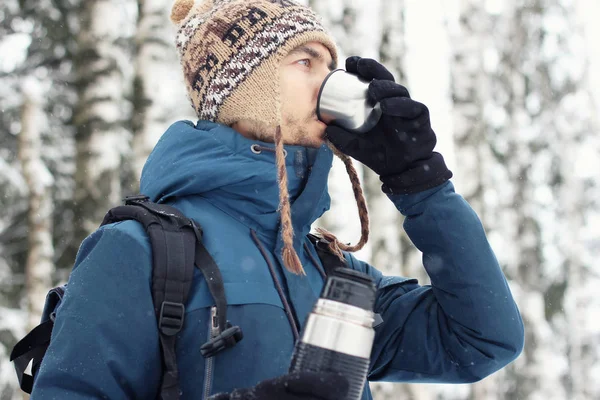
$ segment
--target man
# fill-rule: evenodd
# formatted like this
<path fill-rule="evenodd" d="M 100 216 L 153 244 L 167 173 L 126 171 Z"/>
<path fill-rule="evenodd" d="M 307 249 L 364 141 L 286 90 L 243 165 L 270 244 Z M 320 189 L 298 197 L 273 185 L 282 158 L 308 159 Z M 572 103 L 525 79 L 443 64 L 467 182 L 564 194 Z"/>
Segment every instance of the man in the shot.
<path fill-rule="evenodd" d="M 196 5 L 190 0 L 177 0 L 171 17 L 179 26 L 177 42 L 190 99 L 200 121 L 175 123 L 167 130 L 148 159 L 141 177 L 141 191 L 155 201 L 170 204 L 200 223 L 204 231 L 204 243 L 222 272 L 228 304 L 228 318 L 243 330 L 244 340 L 211 358 L 204 359 L 199 352 L 214 328 L 214 304 L 202 275 L 197 270 L 176 349 L 182 399 L 254 399 L 343 399 L 348 382 L 336 375 L 287 374 L 294 345 L 323 286 L 321 267 L 314 245 L 306 238 L 312 223 L 328 209 L 327 177 L 334 157 L 329 142 L 348 165 L 361 210 L 362 238 L 357 246 L 346 246 L 324 231 L 332 249 L 343 257 L 348 267 L 372 275 L 378 288 L 375 310 L 384 320 L 376 329 L 369 374 L 369 381 L 468 383 L 482 379 L 515 359 L 523 347 L 523 323 L 478 217 L 453 188 L 441 154 L 433 152 L 436 141 L 426 106 L 414 101 L 385 68 L 373 60 L 352 57 L 346 61 L 346 69 L 371 81 L 369 95 L 381 104 L 383 116 L 376 128 L 361 136 L 319 122 L 315 112 L 319 86 L 337 62 L 337 48 L 312 11 L 289 0 L 212 0 Z M 146 235 L 136 222 L 129 221 L 105 226 L 86 239 L 80 248 L 63 303 L 57 311 L 52 342 L 40 369 L 32 395 L 36 398 L 82 399 L 87 398 L 156 398 L 160 384 L 161 358 L 156 320 L 151 295 L 151 251 Z M 384 191 L 406 219 L 404 229 L 423 254 L 423 263 L 433 285 L 421 287 L 416 280 L 387 276 L 350 254 L 365 243 L 369 222 L 358 182 L 347 155 L 363 163 L 381 176 Z M 367 384 L 362 399 L 372 398 Z"/>

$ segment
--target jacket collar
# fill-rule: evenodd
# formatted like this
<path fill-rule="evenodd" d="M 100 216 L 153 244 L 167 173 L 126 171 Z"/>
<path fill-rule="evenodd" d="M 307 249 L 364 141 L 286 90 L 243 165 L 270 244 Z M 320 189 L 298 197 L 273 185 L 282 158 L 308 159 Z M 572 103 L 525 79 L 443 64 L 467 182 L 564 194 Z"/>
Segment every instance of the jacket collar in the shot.
<path fill-rule="evenodd" d="M 179 121 L 172 125 L 160 139 L 144 166 L 141 181 L 141 191 L 154 201 L 163 202 L 182 197 L 199 195 L 260 234 L 275 239 L 279 229 L 279 195 L 274 148 L 274 144 L 248 139 L 227 126 L 201 120 L 195 125 L 188 121 Z M 325 144 L 318 148 L 309 148 L 298 146 L 284 146 L 287 153 L 285 161 L 288 175 L 288 186 L 292 207 L 292 219 L 296 233 L 295 238 L 299 241 L 310 229 L 310 225 L 329 209 L 330 199 L 327 190 L 327 181 L 333 158 L 332 152 Z"/>

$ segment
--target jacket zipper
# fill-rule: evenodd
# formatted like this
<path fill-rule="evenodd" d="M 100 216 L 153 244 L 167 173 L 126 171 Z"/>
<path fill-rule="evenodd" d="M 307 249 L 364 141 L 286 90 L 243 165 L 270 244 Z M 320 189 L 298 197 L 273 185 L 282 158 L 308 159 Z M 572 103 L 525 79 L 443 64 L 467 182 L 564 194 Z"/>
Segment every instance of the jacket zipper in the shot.
<path fill-rule="evenodd" d="M 214 356 L 212 357 L 206 358 L 205 367 L 204 393 L 202 398 L 206 400 L 210 395 L 212 384 L 213 372 L 214 360 Z M 213 339 L 218 333 L 218 325 L 217 310 L 216 306 L 212 306 L 210 310 L 209 333 L 208 331 L 209 340 Z"/>

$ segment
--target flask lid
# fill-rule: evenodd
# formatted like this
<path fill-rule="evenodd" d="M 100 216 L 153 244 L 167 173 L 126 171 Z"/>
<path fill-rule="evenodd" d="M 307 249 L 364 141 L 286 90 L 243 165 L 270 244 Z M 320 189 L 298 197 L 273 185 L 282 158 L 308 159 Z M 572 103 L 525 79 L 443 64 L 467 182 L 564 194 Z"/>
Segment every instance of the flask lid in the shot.
<path fill-rule="evenodd" d="M 373 311 L 375 301 L 376 287 L 373 279 L 370 275 L 345 267 L 347 268 L 336 268 L 328 278 L 320 298 L 322 298 L 358 307 L 369 311 Z"/>

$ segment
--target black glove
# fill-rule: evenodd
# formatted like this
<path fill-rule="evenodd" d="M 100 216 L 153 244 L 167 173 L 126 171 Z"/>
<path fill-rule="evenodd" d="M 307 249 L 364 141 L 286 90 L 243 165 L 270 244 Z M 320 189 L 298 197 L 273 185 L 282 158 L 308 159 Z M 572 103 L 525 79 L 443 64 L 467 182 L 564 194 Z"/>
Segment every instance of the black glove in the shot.
<path fill-rule="evenodd" d="M 307 372 L 298 372 L 259 382 L 256 386 L 245 389 L 237 389 L 230 393 L 222 393 L 210 397 L 209 400 L 345 400 L 349 387 L 348 380 L 343 376 L 339 374 Z"/>
<path fill-rule="evenodd" d="M 369 86 L 368 94 L 370 102 L 379 102 L 382 110 L 382 117 L 376 126 L 368 133 L 352 133 L 333 125 L 326 128 L 326 135 L 330 142 L 342 152 L 363 163 L 379 175 L 383 185 L 382 190 L 389 194 L 403 194 L 420 192 L 438 186 L 452 177 L 452 173 L 446 166 L 441 154 L 432 151 L 436 144 L 436 137 L 430 123 L 429 111 L 425 105 L 411 99 L 408 90 L 403 86 L 394 82 L 394 76 L 383 66 L 375 60 L 353 56 L 346 60 L 346 70 L 363 78 L 372 81 Z"/>

